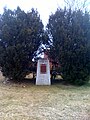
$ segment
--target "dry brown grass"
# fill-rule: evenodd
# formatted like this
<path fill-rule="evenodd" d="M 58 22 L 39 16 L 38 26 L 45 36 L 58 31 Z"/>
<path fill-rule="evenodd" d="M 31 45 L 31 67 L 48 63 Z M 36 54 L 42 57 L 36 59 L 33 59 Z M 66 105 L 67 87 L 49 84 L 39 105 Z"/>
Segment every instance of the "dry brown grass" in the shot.
<path fill-rule="evenodd" d="M 16 84 L 14 83 L 5 83 L 4 85 L 3 80 L 4 79 L 1 75 L 0 80 L 0 120 L 90 120 L 90 86 L 75 87 L 73 86 L 58 85 L 46 86 L 37 86 L 33 84 L 29 83 Z"/>

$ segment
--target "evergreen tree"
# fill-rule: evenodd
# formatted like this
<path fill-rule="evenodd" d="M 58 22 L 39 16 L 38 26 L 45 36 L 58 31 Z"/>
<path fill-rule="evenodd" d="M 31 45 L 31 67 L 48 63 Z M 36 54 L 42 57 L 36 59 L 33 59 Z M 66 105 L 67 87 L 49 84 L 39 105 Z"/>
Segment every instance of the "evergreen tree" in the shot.
<path fill-rule="evenodd" d="M 44 31 L 44 27 L 41 20 L 40 21 L 40 17 L 38 13 L 38 12 L 33 9 L 29 12 L 26 13 L 18 7 L 17 8 L 17 9 L 12 11 L 12 10 L 6 8 L 5 7 L 4 12 L 1 16 L 0 14 L 0 63 L 1 69 L 3 73 L 3 75 L 11 79 L 19 80 L 25 77 L 28 72 L 30 65 L 32 62 L 33 57 L 35 57 L 39 46 L 44 42 L 47 41 L 45 36 L 46 36 Z"/>
<path fill-rule="evenodd" d="M 66 10 L 66 7 L 64 10 L 60 9 L 56 9 L 58 10 L 53 14 L 50 16 L 48 25 L 47 25 L 49 36 L 51 36 L 52 42 L 50 50 L 50 56 L 54 61 L 58 61 L 61 67 L 60 71 L 62 71 L 63 75 L 63 79 L 70 83 L 76 84 L 80 84 L 79 85 L 86 83 L 89 80 L 88 77 L 90 74 L 90 16 L 88 12 L 83 13 L 81 10 L 74 11 L 70 10 L 72 9 Z"/>

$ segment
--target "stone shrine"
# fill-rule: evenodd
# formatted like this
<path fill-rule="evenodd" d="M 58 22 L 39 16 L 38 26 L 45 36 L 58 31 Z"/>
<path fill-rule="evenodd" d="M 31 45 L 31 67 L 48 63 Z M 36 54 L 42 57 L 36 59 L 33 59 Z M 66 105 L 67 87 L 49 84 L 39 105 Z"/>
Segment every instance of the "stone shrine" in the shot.
<path fill-rule="evenodd" d="M 49 60 L 44 58 L 39 60 L 38 59 L 37 68 L 37 72 L 36 81 L 36 85 L 51 85 L 50 76 L 50 69 Z"/>

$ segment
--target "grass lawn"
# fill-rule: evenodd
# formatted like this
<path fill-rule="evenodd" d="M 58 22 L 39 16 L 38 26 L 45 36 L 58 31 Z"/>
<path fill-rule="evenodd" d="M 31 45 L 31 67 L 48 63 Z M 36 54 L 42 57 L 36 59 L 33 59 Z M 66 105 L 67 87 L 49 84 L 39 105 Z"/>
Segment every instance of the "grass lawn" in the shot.
<path fill-rule="evenodd" d="M 4 77 L 0 76 L 0 120 L 90 120 L 90 84 L 81 87 L 77 87 L 68 85 L 69 86 L 58 84 L 56 83 L 50 86 L 37 86 L 32 83 L 21 83 L 23 84 L 7 83 L 7 84 L 3 82 Z"/>

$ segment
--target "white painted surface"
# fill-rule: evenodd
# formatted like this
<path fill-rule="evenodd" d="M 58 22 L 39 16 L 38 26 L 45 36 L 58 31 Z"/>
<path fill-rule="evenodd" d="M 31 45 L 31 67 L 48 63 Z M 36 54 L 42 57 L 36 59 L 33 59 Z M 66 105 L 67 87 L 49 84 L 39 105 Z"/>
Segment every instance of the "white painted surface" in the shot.
<path fill-rule="evenodd" d="M 49 60 L 47 59 L 40 59 L 39 61 L 38 59 L 37 70 L 36 83 L 36 85 L 51 85 L 50 74 L 50 69 Z M 42 74 L 40 70 L 40 68 L 41 64 L 45 64 L 46 66 L 46 73 Z"/>

